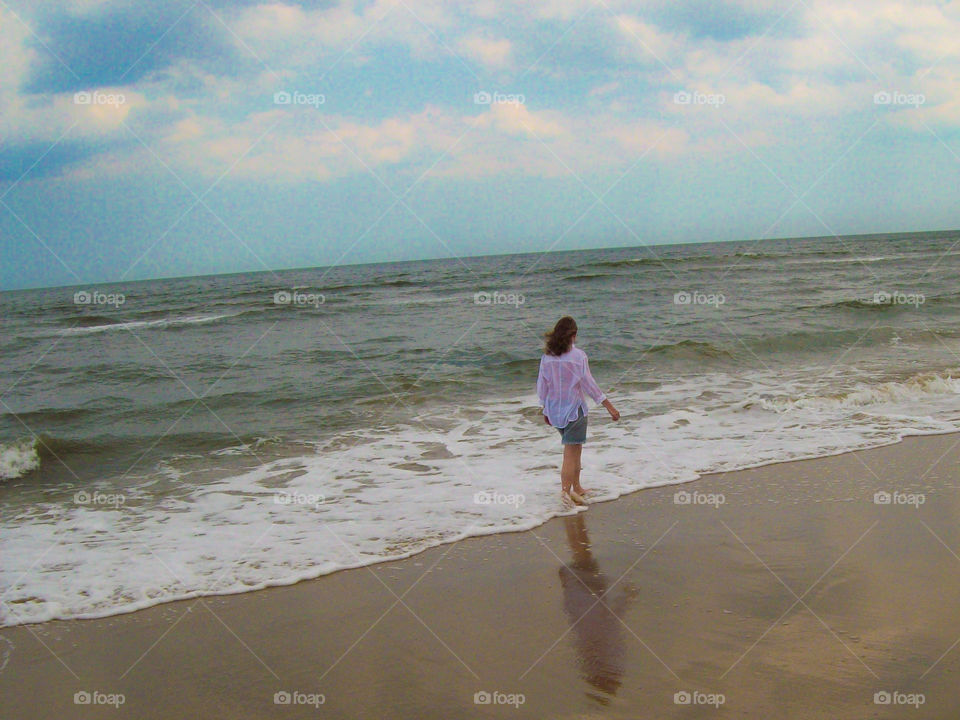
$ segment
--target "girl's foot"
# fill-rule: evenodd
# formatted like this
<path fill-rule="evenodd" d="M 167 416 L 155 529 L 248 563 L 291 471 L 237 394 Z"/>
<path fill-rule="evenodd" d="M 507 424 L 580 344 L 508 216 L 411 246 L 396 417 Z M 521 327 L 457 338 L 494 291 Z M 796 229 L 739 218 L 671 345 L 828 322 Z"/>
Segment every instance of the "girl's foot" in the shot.
<path fill-rule="evenodd" d="M 581 487 L 575 487 L 571 490 L 584 498 L 593 491 L 589 489 L 584 489 Z"/>
<path fill-rule="evenodd" d="M 565 508 L 569 508 L 574 506 L 575 504 L 568 491 L 561 491 L 561 497 L 562 503 Z"/>
<path fill-rule="evenodd" d="M 570 497 L 577 505 L 585 505 L 587 504 L 583 497 L 576 490 L 572 489 L 568 492 Z"/>

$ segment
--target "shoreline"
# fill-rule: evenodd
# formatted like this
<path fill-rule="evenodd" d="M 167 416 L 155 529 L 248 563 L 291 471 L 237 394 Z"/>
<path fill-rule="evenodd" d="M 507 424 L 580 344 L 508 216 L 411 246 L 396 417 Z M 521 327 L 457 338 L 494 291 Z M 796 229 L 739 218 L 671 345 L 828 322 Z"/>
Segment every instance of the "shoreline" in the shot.
<path fill-rule="evenodd" d="M 102 612 L 82 613 L 66 617 L 53 617 L 40 620 L 30 620 L 9 625 L 0 625 L 0 632 L 13 628 L 31 626 L 42 626 L 48 623 L 102 620 L 141 612 L 165 605 L 207 598 L 228 597 L 315 581 L 332 575 L 376 566 L 382 564 L 408 560 L 435 549 L 472 539 L 507 534 L 530 532 L 549 522 L 574 515 L 568 512 L 559 512 L 544 519 L 538 519 L 536 525 L 492 529 L 487 532 L 477 532 L 439 541 L 404 554 L 362 562 L 315 574 L 310 574 L 292 579 L 284 579 L 241 588 L 234 588 L 217 592 L 195 591 L 157 601 L 149 600 L 132 607 L 111 608 Z M 721 477 L 734 473 L 800 462 L 806 462 L 874 450 L 897 445 L 911 438 L 931 437 L 956 434 L 960 437 L 960 430 L 944 430 L 931 432 L 908 432 L 891 441 L 856 449 L 846 449 L 783 460 L 761 461 L 757 463 L 744 465 L 732 470 L 702 472 L 695 478 L 670 482 L 625 491 L 620 495 L 603 499 L 591 500 L 588 504 L 598 506 L 619 501 L 634 495 L 658 489 L 694 485 L 714 476 Z"/>
<path fill-rule="evenodd" d="M 178 600 L 102 619 L 62 620 L 0 628 L 6 664 L 0 674 L 9 717 L 98 716 L 107 708 L 73 704 L 76 691 L 125 697 L 119 710 L 142 718 L 204 714 L 259 717 L 279 711 L 357 717 L 494 717 L 508 711 L 526 717 L 634 717 L 642 710 L 663 718 L 763 712 L 776 717 L 899 717 L 910 709 L 897 700 L 924 695 L 917 717 L 949 717 L 960 696 L 950 676 L 960 668 L 960 621 L 950 610 L 960 598 L 957 475 L 959 433 L 915 435 L 878 447 L 703 476 L 694 482 L 648 488 L 526 530 L 475 536 L 426 549 L 404 559 L 379 562 L 261 591 Z M 276 708 L 273 695 L 286 692 L 294 701 L 325 698 L 320 707 Z M 724 500 L 675 502 L 675 492 Z M 891 705 L 875 704 L 874 693 L 890 693 Z M 490 693 L 491 705 L 473 703 L 475 693 Z M 494 703 L 521 696 L 524 702 L 508 708 Z M 888 504 L 873 502 L 876 492 L 892 493 Z M 913 497 L 915 503 L 899 502 L 893 492 Z"/>

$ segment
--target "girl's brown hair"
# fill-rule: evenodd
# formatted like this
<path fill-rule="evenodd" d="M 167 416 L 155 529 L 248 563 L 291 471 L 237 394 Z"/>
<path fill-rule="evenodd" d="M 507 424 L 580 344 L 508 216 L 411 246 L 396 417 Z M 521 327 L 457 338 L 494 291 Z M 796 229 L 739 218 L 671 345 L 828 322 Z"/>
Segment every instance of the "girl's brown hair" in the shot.
<path fill-rule="evenodd" d="M 544 350 L 546 354 L 557 356 L 561 355 L 569 350 L 572 343 L 572 339 L 578 330 L 577 325 L 573 318 L 569 316 L 564 316 L 557 322 L 552 331 L 544 335 L 545 341 L 545 346 Z"/>

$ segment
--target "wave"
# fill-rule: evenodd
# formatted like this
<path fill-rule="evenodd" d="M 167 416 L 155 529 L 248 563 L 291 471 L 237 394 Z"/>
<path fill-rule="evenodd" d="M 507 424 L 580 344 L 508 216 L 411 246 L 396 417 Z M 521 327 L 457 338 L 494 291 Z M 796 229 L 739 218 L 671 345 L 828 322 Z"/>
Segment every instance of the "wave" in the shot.
<path fill-rule="evenodd" d="M 85 314 L 72 318 L 67 318 L 67 321 L 76 326 L 84 328 L 114 325 L 123 322 L 115 318 L 96 314 Z"/>
<path fill-rule="evenodd" d="M 18 412 L 15 417 L 29 427 L 37 427 L 46 426 L 50 423 L 80 423 L 92 417 L 99 411 L 84 407 L 52 408 L 48 407 Z M 14 418 L 13 413 L 0 413 L 0 418 L 8 415 Z"/>
<path fill-rule="evenodd" d="M 778 259 L 790 256 L 790 253 L 776 253 L 762 252 L 740 251 L 731 254 L 734 257 L 756 259 Z"/>
<path fill-rule="evenodd" d="M 369 285 L 377 287 L 421 287 L 429 283 L 425 281 L 396 279 L 388 281 L 375 279 L 368 282 L 355 284 L 359 286 Z"/>
<path fill-rule="evenodd" d="M 870 299 L 848 299 L 835 302 L 803 306 L 798 309 L 821 309 L 832 308 L 853 309 L 857 310 L 862 309 L 878 311 L 888 310 L 898 308 L 893 303 L 876 302 Z"/>
<path fill-rule="evenodd" d="M 60 461 L 64 458 L 78 454 L 105 454 L 123 449 L 124 445 L 123 441 L 112 436 L 108 436 L 101 440 L 89 439 L 82 440 L 53 436 L 42 432 L 32 437 L 32 443 L 36 454 L 41 461 L 55 459 Z"/>
<path fill-rule="evenodd" d="M 60 463 L 80 455 L 84 455 L 102 459 L 111 458 L 123 453 L 135 452 L 159 440 L 154 436 L 128 436 L 104 435 L 94 438 L 73 438 L 52 435 L 42 432 L 6 445 L 0 445 L 0 478 L 8 478 L 16 475 L 3 475 L 3 468 L 8 468 L 20 476 L 51 460 Z M 195 449 L 205 449 L 214 446 L 222 440 L 222 434 L 193 432 L 189 433 L 169 433 L 162 438 L 171 447 Z"/>
<path fill-rule="evenodd" d="M 701 357 L 713 359 L 722 358 L 733 358 L 732 352 L 708 342 L 689 340 L 684 340 L 676 343 L 670 343 L 652 346 L 647 352 L 651 354 L 665 354 L 671 356 L 694 357 Z"/>
<path fill-rule="evenodd" d="M 587 281 L 602 278 L 609 278 L 610 276 L 604 273 L 595 273 L 591 274 L 582 274 L 562 277 L 562 281 Z"/>
<path fill-rule="evenodd" d="M 40 457 L 37 450 L 37 445 L 34 438 L 22 438 L 10 444 L 0 444 L 0 480 L 7 480 L 20 477 L 40 467 Z"/>
<path fill-rule="evenodd" d="M 954 293 L 943 295 L 927 297 L 921 293 L 908 293 L 897 291 L 897 293 L 885 293 L 885 297 L 852 298 L 831 302 L 797 306 L 801 310 L 846 309 L 876 311 L 886 311 L 908 309 L 913 309 L 919 306 L 943 305 L 957 302 L 960 298 L 960 294 Z"/>
<path fill-rule="evenodd" d="M 865 407 L 890 403 L 901 403 L 928 399 L 932 396 L 951 396 L 960 394 L 960 371 L 942 374 L 934 373 L 921 373 L 900 381 L 890 381 L 874 384 L 862 383 L 849 390 L 830 393 L 824 395 L 780 396 L 758 398 L 754 401 L 764 409 L 779 413 L 784 413 L 799 409 L 830 410 Z"/>
<path fill-rule="evenodd" d="M 666 263 L 680 263 L 706 259 L 714 259 L 718 256 L 710 255 L 695 255 L 697 256 L 654 258 L 635 258 L 605 261 L 598 261 L 584 264 L 583 268 L 618 268 L 650 265 L 661 266 Z M 552 273 L 556 271 L 552 269 L 548 271 Z"/>
<path fill-rule="evenodd" d="M 637 258 L 591 262 L 584 265 L 585 268 L 599 267 L 604 268 L 618 268 L 631 267 L 639 265 L 652 265 L 656 266 L 675 265 L 708 261 L 721 262 L 727 261 L 731 258 L 740 258 L 754 260 L 781 260 L 785 258 L 795 258 L 799 255 L 810 257 L 829 257 L 839 255 L 850 255 L 849 251 L 845 249 L 833 251 L 819 251 L 811 253 L 798 252 L 794 251 L 790 252 L 739 251 L 729 252 L 705 253 L 692 255 Z"/>
<path fill-rule="evenodd" d="M 794 258 L 799 255 L 806 256 L 815 256 L 828 257 L 840 255 L 850 255 L 851 251 L 845 248 L 838 250 L 818 250 L 811 252 L 805 252 L 800 249 L 793 249 L 784 252 L 756 251 L 743 250 L 729 254 L 736 257 L 760 259 L 767 259 Z"/>
<path fill-rule="evenodd" d="M 729 347 L 705 341 L 689 340 L 654 345 L 644 352 L 645 356 L 666 358 L 671 361 L 680 360 L 722 361 L 737 358 L 742 348 L 753 357 L 765 357 L 772 354 L 796 353 L 807 351 L 822 352 L 826 349 L 844 347 L 854 343 L 862 347 L 887 345 L 894 343 L 918 343 L 931 344 L 940 341 L 932 340 L 932 336 L 943 339 L 955 339 L 960 337 L 960 331 L 927 329 L 915 330 L 885 326 L 878 326 L 867 330 L 859 329 L 798 331 L 741 338 L 742 342 L 731 343 Z M 605 364 L 604 359 L 591 360 L 591 365 L 598 368 Z M 628 347 L 622 352 L 632 352 Z"/>
<path fill-rule="evenodd" d="M 850 347 L 854 345 L 861 348 L 880 347 L 905 343 L 912 345 L 943 347 L 942 341 L 960 339 L 960 329 L 926 328 L 913 329 L 884 324 L 866 328 L 852 326 L 848 329 L 821 329 L 801 330 L 742 338 L 743 343 L 755 356 L 779 355 L 812 352 L 822 357 L 822 353 L 833 349 Z"/>
<path fill-rule="evenodd" d="M 96 324 L 88 326 L 68 328 L 60 331 L 60 335 L 82 335 L 124 329 L 132 330 L 143 329 L 152 329 L 209 323 L 225 318 L 234 317 L 242 313 L 222 313 L 224 314 L 187 316 L 152 320 L 128 321 L 114 321 L 104 324 Z"/>
<path fill-rule="evenodd" d="M 555 499 L 555 468 L 543 458 L 556 455 L 556 437 L 539 422 L 535 400 L 529 393 L 484 401 L 424 409 L 422 418 L 294 447 L 274 437 L 255 436 L 216 451 L 171 457 L 162 477 L 177 479 L 175 493 L 156 492 L 156 479 L 124 487 L 120 509 L 109 505 L 110 493 L 101 494 L 104 503 L 35 502 L 36 511 L 4 527 L 11 545 L 0 574 L 18 614 L 0 617 L 0 624 L 108 616 L 183 598 L 238 593 L 295 582 L 352 567 L 393 560 L 466 537 L 530 529 L 565 511 Z M 929 418 L 928 404 L 903 403 L 901 399 L 960 393 L 960 381 L 951 374 L 914 376 L 903 381 L 865 385 L 835 395 L 757 398 L 752 403 L 772 412 L 744 412 L 744 384 L 769 388 L 766 376 L 716 373 L 622 395 L 623 423 L 597 423 L 592 440 L 598 449 L 590 476 L 600 502 L 645 488 L 689 482 L 708 472 L 721 472 L 889 444 L 909 435 L 955 431 L 957 422 Z M 177 577 L 151 571 L 150 556 L 158 547 L 178 554 Z M 241 561 L 251 538 L 268 535 L 272 546 L 283 548 Z M 524 498 L 522 507 L 478 502 L 483 494 Z M 230 458 L 255 448 L 265 461 L 241 466 Z M 39 561 L 29 551 L 40 538 L 52 551 Z M 779 414 L 796 407 L 798 421 L 785 424 Z M 823 412 L 823 403 L 837 403 L 839 412 Z M 954 400 L 945 410 L 955 419 L 958 405 Z M 55 540 L 70 531 L 69 547 Z M 327 543 L 329 532 L 336 532 L 340 543 Z M 857 409 L 875 403 L 871 413 Z M 201 479 L 189 477 L 199 468 Z"/>
<path fill-rule="evenodd" d="M 830 259 L 798 259 L 789 261 L 787 264 L 793 265 L 816 264 L 871 263 L 902 259 L 924 257 L 920 254 L 909 255 L 905 254 L 900 255 L 853 257 Z"/>

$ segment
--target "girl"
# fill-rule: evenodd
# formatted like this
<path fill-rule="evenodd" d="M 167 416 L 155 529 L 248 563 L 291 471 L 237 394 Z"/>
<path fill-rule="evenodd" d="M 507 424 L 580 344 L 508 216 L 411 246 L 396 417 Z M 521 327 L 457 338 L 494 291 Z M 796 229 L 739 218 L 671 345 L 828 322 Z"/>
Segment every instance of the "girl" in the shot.
<path fill-rule="evenodd" d="M 565 504 L 586 504 L 583 498 L 587 491 L 580 486 L 581 455 L 582 446 L 586 439 L 587 413 L 586 395 L 605 407 L 614 421 L 619 420 L 620 414 L 600 389 L 590 372 L 586 354 L 574 345 L 578 328 L 572 317 L 565 316 L 557 322 L 552 332 L 545 334 L 545 346 L 539 369 L 537 388 L 545 423 L 558 429 L 563 447 L 563 461 L 561 471 L 561 498 Z"/>

